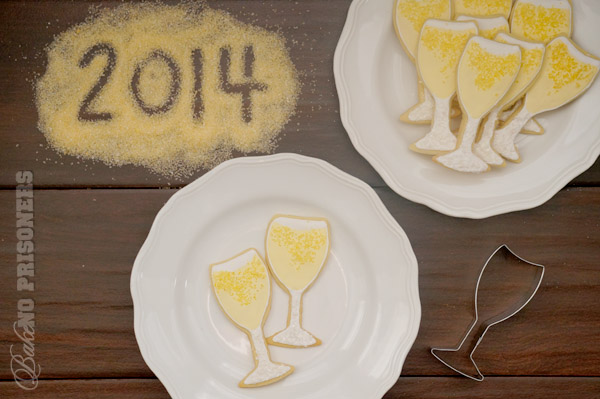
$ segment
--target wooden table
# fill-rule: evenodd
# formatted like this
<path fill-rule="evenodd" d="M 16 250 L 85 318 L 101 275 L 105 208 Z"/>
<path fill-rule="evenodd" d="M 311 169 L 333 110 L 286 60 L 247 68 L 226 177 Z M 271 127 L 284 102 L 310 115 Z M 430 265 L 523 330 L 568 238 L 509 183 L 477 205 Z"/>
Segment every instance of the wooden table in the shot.
<path fill-rule="evenodd" d="M 409 237 L 419 261 L 422 322 L 419 336 L 405 363 L 402 376 L 385 398 L 547 398 L 600 398 L 600 161 L 547 203 L 535 209 L 476 221 L 448 217 L 397 196 L 355 151 L 340 122 L 332 69 L 333 53 L 347 14 L 349 0 L 265 1 L 225 0 L 210 2 L 212 7 L 227 10 L 239 19 L 281 31 L 287 37 L 294 62 L 302 73 L 304 86 L 298 106 L 298 113 L 285 128 L 277 152 L 295 152 L 323 159 L 372 185 Z M 37 115 L 32 95 L 32 78 L 45 70 L 44 46 L 51 42 L 53 36 L 87 17 L 89 2 L 59 2 L 13 1 L 0 3 L 0 134 L 0 231 L 0 397 L 61 398 L 168 398 L 167 392 L 144 363 L 135 340 L 129 282 L 131 266 L 158 210 L 177 188 L 204 174 L 204 170 L 183 181 L 170 181 L 139 167 L 113 167 L 55 154 L 36 127 Z M 429 355 L 431 345 L 454 346 L 473 316 L 473 290 L 479 270 L 488 255 L 503 242 L 525 258 L 547 265 L 546 276 L 536 297 L 520 314 L 491 330 L 475 355 L 486 380 L 480 384 L 455 375 Z M 17 300 L 26 295 L 17 291 L 15 173 L 20 170 L 34 171 L 35 221 L 35 358 L 42 368 L 40 384 L 33 392 L 17 388 L 10 369 L 10 346 L 19 342 L 12 327 L 17 318 Z"/>

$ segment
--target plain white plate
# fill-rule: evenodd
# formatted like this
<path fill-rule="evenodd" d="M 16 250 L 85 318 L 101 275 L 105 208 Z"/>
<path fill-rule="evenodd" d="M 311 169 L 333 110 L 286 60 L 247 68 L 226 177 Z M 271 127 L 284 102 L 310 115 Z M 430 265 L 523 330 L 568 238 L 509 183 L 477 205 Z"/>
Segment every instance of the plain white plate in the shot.
<path fill-rule="evenodd" d="M 336 51 L 334 61 L 334 72 L 340 103 L 341 119 L 356 149 L 373 166 L 392 189 L 407 199 L 424 204 L 441 213 L 459 217 L 482 218 L 513 211 L 532 208 L 547 201 L 571 180 L 591 166 L 600 154 L 600 78 L 596 80 L 587 92 L 574 102 L 558 110 L 539 115 L 538 120 L 547 130 L 543 136 L 520 136 L 518 144 L 523 160 L 521 164 L 508 163 L 507 167 L 479 175 L 464 175 L 447 169 L 433 162 L 430 157 L 414 153 L 407 147 L 427 132 L 428 127 L 405 124 L 399 121 L 399 116 L 417 101 L 416 69 L 404 52 L 395 35 L 392 22 L 393 0 L 353 0 Z M 590 53 L 600 56 L 600 38 L 598 27 L 600 19 L 600 0 L 578 0 L 573 2 L 574 28 L 573 39 Z"/>
<path fill-rule="evenodd" d="M 131 277 L 131 289 L 134 305 L 136 337 L 145 361 L 166 387 L 172 397 L 178 399 L 227 398 L 379 399 L 398 379 L 404 360 L 416 337 L 420 321 L 417 262 L 406 235 L 384 206 L 373 190 L 364 183 L 323 161 L 293 154 L 281 154 L 272 156 L 240 158 L 226 162 L 176 193 L 158 213 L 148 237 L 136 258 Z M 321 346 L 307 349 L 270 348 L 273 359 L 297 366 L 295 372 L 283 381 L 263 388 L 243 389 L 236 385 L 252 368 L 252 355 L 247 337 L 225 317 L 212 293 L 209 278 L 209 264 L 225 259 L 249 247 L 256 247 L 264 257 L 264 236 L 270 218 L 277 213 L 327 217 L 331 225 L 332 243 L 330 256 L 318 280 L 305 295 L 303 325 L 324 341 Z M 287 295 L 273 283 L 272 310 L 265 326 L 267 336 L 285 327 L 287 312 Z"/>

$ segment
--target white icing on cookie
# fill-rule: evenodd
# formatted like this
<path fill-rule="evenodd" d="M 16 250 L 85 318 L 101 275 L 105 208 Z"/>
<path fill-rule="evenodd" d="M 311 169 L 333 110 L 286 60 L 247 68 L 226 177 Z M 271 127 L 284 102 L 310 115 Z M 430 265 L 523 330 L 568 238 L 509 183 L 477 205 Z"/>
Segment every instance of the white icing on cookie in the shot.
<path fill-rule="evenodd" d="M 497 124 L 498 108 L 494 108 L 488 115 L 485 121 L 480 139 L 473 146 L 473 153 L 490 165 L 501 166 L 506 162 L 491 148 L 491 141 Z"/>
<path fill-rule="evenodd" d="M 531 118 L 524 126 L 521 133 L 528 134 L 532 134 L 541 135 L 545 131 L 543 127 L 535 118 Z M 498 119 L 501 122 L 506 122 L 512 115 L 516 110 L 520 109 L 520 106 L 522 103 L 521 99 L 515 103 L 515 105 L 512 109 L 504 111 L 499 114 Z"/>
<path fill-rule="evenodd" d="M 424 87 L 423 90 L 423 100 L 408 111 L 407 116 L 407 120 L 414 122 L 428 122 L 432 120 L 434 112 L 434 100 L 430 93 L 428 89 Z"/>
<path fill-rule="evenodd" d="M 522 107 L 520 111 L 505 125 L 500 129 L 496 130 L 493 136 L 492 143 L 492 148 L 505 158 L 516 162 L 520 158 L 515 145 L 514 140 L 528 120 L 530 120 L 533 115 L 529 113 L 525 107 Z"/>
<path fill-rule="evenodd" d="M 291 296 L 290 301 L 290 323 L 286 329 L 278 333 L 270 339 L 274 342 L 293 346 L 306 347 L 316 344 L 317 342 L 316 338 L 300 327 L 300 316 L 302 291 L 290 291 Z"/>
<path fill-rule="evenodd" d="M 476 17 L 465 15 L 460 15 L 454 20 L 459 21 L 473 21 L 477 24 L 479 31 L 479 35 L 491 40 L 493 40 L 497 33 L 502 32 L 509 32 L 509 25 L 507 20 L 504 16 L 486 17 Z"/>
<path fill-rule="evenodd" d="M 435 98 L 435 102 L 433 124 L 429 132 L 421 139 L 413 144 L 413 149 L 428 151 L 448 151 L 454 149 L 456 146 L 457 141 L 456 137 L 452 132 L 450 128 L 450 108 L 451 98 L 443 99 Z"/>
<path fill-rule="evenodd" d="M 259 385 L 282 376 L 292 371 L 292 367 L 287 365 L 272 362 L 270 359 L 269 353 L 264 340 L 262 329 L 261 328 L 250 331 L 253 346 L 255 359 L 257 366 L 242 382 L 242 384 L 250 386 L 255 385 Z"/>
<path fill-rule="evenodd" d="M 280 216 L 273 220 L 277 223 L 297 230 L 328 229 L 328 223 L 324 220 L 320 220 L 308 219 L 293 217 Z"/>
<path fill-rule="evenodd" d="M 462 142 L 458 149 L 450 153 L 434 157 L 435 161 L 447 167 L 461 172 L 480 173 L 489 170 L 488 164 L 472 153 L 471 144 L 475 138 L 480 121 L 480 119 L 473 119 L 469 118 L 465 125 Z"/>

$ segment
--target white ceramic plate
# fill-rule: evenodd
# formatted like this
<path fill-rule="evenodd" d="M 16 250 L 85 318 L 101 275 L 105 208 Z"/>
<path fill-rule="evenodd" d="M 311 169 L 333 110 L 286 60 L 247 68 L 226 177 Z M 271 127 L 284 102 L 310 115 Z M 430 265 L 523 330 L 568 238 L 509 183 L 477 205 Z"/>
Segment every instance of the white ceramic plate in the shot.
<path fill-rule="evenodd" d="M 334 61 L 334 71 L 340 103 L 341 119 L 355 147 L 371 164 L 394 191 L 406 198 L 426 205 L 437 211 L 451 216 L 479 218 L 535 207 L 547 201 L 571 180 L 591 166 L 600 154 L 600 78 L 596 80 L 587 92 L 574 102 L 558 110 L 539 115 L 538 120 L 547 130 L 543 136 L 520 136 L 518 144 L 523 160 L 521 164 L 508 163 L 507 167 L 479 175 L 464 175 L 447 169 L 433 162 L 430 157 L 414 153 L 407 146 L 427 133 L 427 127 L 410 125 L 399 121 L 399 116 L 417 101 L 416 69 L 404 52 L 395 35 L 392 23 L 393 0 L 354 0 L 336 50 Z M 597 31 L 600 18 L 600 0 L 578 0 L 573 2 L 574 22 L 574 40 L 590 53 L 600 56 L 600 36 Z"/>
<path fill-rule="evenodd" d="M 417 263 L 408 239 L 372 189 L 362 182 L 323 161 L 293 154 L 281 154 L 264 157 L 239 158 L 224 163 L 175 194 L 158 214 L 147 239 L 136 258 L 131 277 L 131 288 L 135 313 L 135 334 L 145 361 L 166 387 L 172 397 L 178 399 L 227 398 L 380 399 L 397 380 L 404 360 L 416 336 L 420 321 Z M 223 314 L 211 290 L 208 264 L 225 259 L 249 247 L 256 247 L 264 257 L 264 236 L 269 220 L 277 213 L 328 217 L 331 226 L 332 242 L 330 256 L 319 278 L 305 295 L 303 326 L 323 340 L 322 346 L 306 349 L 271 348 L 272 359 L 294 365 L 296 371 L 283 381 L 266 387 L 249 389 L 238 388 L 237 383 L 252 369 L 253 361 L 247 336 L 235 327 Z M 287 295 L 274 283 L 272 309 L 264 329 L 267 336 L 285 327 L 287 312 Z"/>

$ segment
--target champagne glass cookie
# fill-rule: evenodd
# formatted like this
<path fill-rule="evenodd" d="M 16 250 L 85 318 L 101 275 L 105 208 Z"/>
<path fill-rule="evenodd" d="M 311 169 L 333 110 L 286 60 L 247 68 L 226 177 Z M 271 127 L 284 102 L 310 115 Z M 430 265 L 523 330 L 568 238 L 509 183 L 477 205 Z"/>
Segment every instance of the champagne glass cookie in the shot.
<path fill-rule="evenodd" d="M 238 385 L 243 388 L 269 385 L 286 377 L 294 371 L 293 366 L 272 362 L 265 340 L 263 332 L 263 326 L 270 309 L 271 287 L 268 269 L 255 249 L 249 249 L 225 261 L 211 265 L 210 270 L 212 286 L 220 306 L 229 319 L 247 334 L 252 345 L 255 367 Z"/>
<path fill-rule="evenodd" d="M 511 14 L 511 34 L 516 37 L 522 39 L 539 42 L 546 44 L 555 38 L 560 35 L 570 37 L 572 32 L 572 12 L 570 0 L 517 0 L 514 5 Z M 544 133 L 544 129 L 533 117 L 522 128 L 521 133 L 538 135 Z M 501 118 L 504 123 L 515 113 L 511 112 Z M 520 108 L 515 106 L 515 110 Z"/>
<path fill-rule="evenodd" d="M 508 19 L 510 14 L 513 0 L 454 0 L 454 11 L 455 15 L 466 15 L 480 17 L 485 17 L 499 15 L 507 19 Z"/>
<path fill-rule="evenodd" d="M 549 42 L 560 35 L 570 37 L 572 30 L 572 13 L 570 0 L 517 0 L 514 5 L 511 15 L 511 33 L 518 38 L 533 41 L 541 42 L 545 44 Z"/>
<path fill-rule="evenodd" d="M 521 107 L 506 123 L 503 127 L 495 131 L 492 141 L 492 148 L 501 155 L 512 162 L 520 162 L 520 156 L 515 145 L 514 140 L 524 124 L 534 116 L 540 113 L 556 109 L 572 101 L 588 89 L 597 75 L 600 67 L 600 60 L 581 49 L 567 37 L 559 36 L 547 45 L 546 52 L 539 76 L 528 91 Z"/>
<path fill-rule="evenodd" d="M 459 132 L 459 143 L 456 150 L 446 154 L 434 157 L 434 161 L 457 171 L 478 173 L 488 171 L 489 165 L 473 153 L 472 148 L 475 139 L 482 119 L 504 96 L 513 84 L 520 68 L 521 62 L 521 51 L 519 46 L 501 43 L 478 36 L 475 36 L 469 40 L 459 62 L 457 77 L 457 89 L 459 102 L 463 110 L 463 118 Z"/>
<path fill-rule="evenodd" d="M 433 155 L 443 151 L 453 150 L 456 146 L 456 137 L 450 129 L 450 117 L 451 101 L 456 92 L 456 73 L 459 59 L 469 38 L 477 34 L 478 30 L 477 25 L 471 21 L 460 22 L 431 19 L 424 23 L 419 40 L 417 55 L 417 65 L 425 85 L 433 96 L 435 104 L 434 109 L 434 114 L 430 131 L 421 139 L 411 145 L 410 149 L 416 152 Z"/>
<path fill-rule="evenodd" d="M 451 4 L 451 0 L 396 0 L 394 7 L 393 21 L 396 34 L 406 53 L 413 62 L 415 62 L 417 51 L 419 35 L 423 25 L 426 20 L 432 18 L 447 20 L 451 18 L 452 13 Z M 418 76 L 417 84 L 418 88 L 419 102 L 404 113 L 400 118 L 403 122 L 418 124 L 430 124 L 433 114 L 434 101 L 431 95 L 424 85 L 420 76 Z"/>
<path fill-rule="evenodd" d="M 505 33 L 501 33 L 496 36 L 496 41 L 507 44 L 518 45 L 521 49 L 521 66 L 514 83 L 506 94 L 490 112 L 486 118 L 483 127 L 480 138 L 473 146 L 473 152 L 488 164 L 498 166 L 506 165 L 504 159 L 497 154 L 491 147 L 491 141 L 498 122 L 498 117 L 502 110 L 511 106 L 518 100 L 531 85 L 538 75 L 542 65 L 545 47 L 542 43 L 531 42 L 517 39 L 510 35 Z"/>
<path fill-rule="evenodd" d="M 476 23 L 478 27 L 478 35 L 491 40 L 494 39 L 497 34 L 503 32 L 509 32 L 509 26 L 508 22 L 506 18 L 502 16 L 488 17 L 476 17 L 464 15 L 460 15 L 454 19 L 457 21 L 472 21 Z"/>
<path fill-rule="evenodd" d="M 268 339 L 269 344 L 286 347 L 297 348 L 311 347 L 320 345 L 321 341 L 302 327 L 302 298 L 307 289 L 312 285 L 319 275 L 328 257 L 330 242 L 328 220 L 321 218 L 305 218 L 288 215 L 275 215 L 269 224 L 266 239 L 266 255 L 269 266 L 278 283 L 290 295 L 287 325 L 285 329 L 275 334 Z"/>

